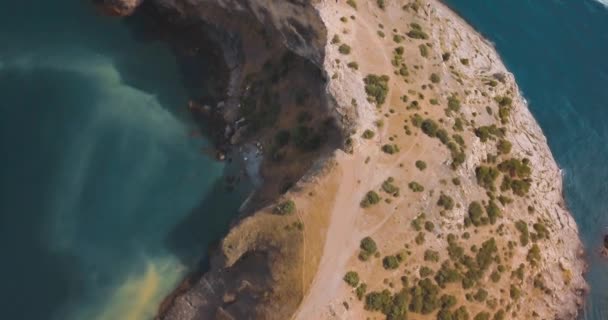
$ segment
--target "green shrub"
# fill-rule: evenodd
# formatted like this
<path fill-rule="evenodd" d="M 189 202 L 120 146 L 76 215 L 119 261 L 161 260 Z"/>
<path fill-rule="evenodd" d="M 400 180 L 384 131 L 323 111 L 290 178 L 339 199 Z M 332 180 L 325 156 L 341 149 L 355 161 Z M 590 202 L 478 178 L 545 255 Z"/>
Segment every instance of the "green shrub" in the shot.
<path fill-rule="evenodd" d="M 492 125 L 488 126 L 483 126 L 476 129 L 475 130 L 475 135 L 480 138 L 481 142 L 486 142 L 490 139 L 494 139 L 495 137 L 502 138 L 504 135 L 504 129 L 500 129 L 495 125 Z"/>
<path fill-rule="evenodd" d="M 422 171 L 426 169 L 427 167 L 427 166 L 426 162 L 425 162 L 421 160 L 417 160 L 415 163 L 415 165 L 418 169 Z"/>
<path fill-rule="evenodd" d="M 510 108 L 508 107 L 499 107 L 499 117 L 500 119 L 502 124 L 507 124 L 510 116 Z"/>
<path fill-rule="evenodd" d="M 425 44 L 421 44 L 420 46 L 419 44 L 419 50 L 422 57 L 428 57 L 429 53 L 428 48 Z"/>
<path fill-rule="evenodd" d="M 437 205 L 441 206 L 445 209 L 447 210 L 451 210 L 453 208 L 454 204 L 454 203 L 453 199 L 449 196 L 442 193 L 439 198 Z"/>
<path fill-rule="evenodd" d="M 519 231 L 520 235 L 519 239 L 521 247 L 522 246 L 526 246 L 529 242 L 529 231 L 527 223 L 522 220 L 519 220 L 515 222 L 515 228 Z"/>
<path fill-rule="evenodd" d="M 338 49 L 341 54 L 347 55 L 351 53 L 352 49 L 349 45 L 345 44 L 341 44 Z"/>
<path fill-rule="evenodd" d="M 347 68 L 348 67 L 354 70 L 358 70 L 359 68 L 359 66 L 357 62 L 350 62 L 347 64 Z"/>
<path fill-rule="evenodd" d="M 500 153 L 504 154 L 508 154 L 511 152 L 512 148 L 512 143 L 507 140 L 501 139 L 497 144 L 497 148 Z"/>
<path fill-rule="evenodd" d="M 331 41 L 332 44 L 339 44 L 341 41 L 339 35 L 336 34 L 336 36 L 335 34 Z"/>
<path fill-rule="evenodd" d="M 293 200 L 287 200 L 277 205 L 273 210 L 275 214 L 284 215 L 286 215 L 294 213 L 296 209 L 296 206 Z"/>
<path fill-rule="evenodd" d="M 364 283 L 362 283 L 357 287 L 356 292 L 357 297 L 360 301 L 363 298 L 367 290 L 367 285 Z"/>
<path fill-rule="evenodd" d="M 375 136 L 375 132 L 371 130 L 367 129 L 363 132 L 362 137 L 366 139 L 371 139 Z"/>
<path fill-rule="evenodd" d="M 495 190 L 494 184 L 500 173 L 495 167 L 480 166 L 475 169 L 476 175 L 477 183 L 484 188 L 491 191 Z"/>
<path fill-rule="evenodd" d="M 412 29 L 407 33 L 408 37 L 415 39 L 420 39 L 425 40 L 429 38 L 428 34 L 423 31 L 424 30 L 416 29 Z"/>
<path fill-rule="evenodd" d="M 424 233 L 420 232 L 419 232 L 415 238 L 415 243 L 418 245 L 422 245 L 425 241 L 425 237 Z"/>
<path fill-rule="evenodd" d="M 385 75 L 381 76 L 373 75 L 368 75 L 364 80 L 365 86 L 365 90 L 370 100 L 378 105 L 382 105 L 385 101 L 388 93 L 388 85 L 389 77 Z"/>
<path fill-rule="evenodd" d="M 506 314 L 504 310 L 501 309 L 495 313 L 493 319 L 494 320 L 505 320 Z"/>
<path fill-rule="evenodd" d="M 380 9 L 384 10 L 386 7 L 386 5 L 385 0 L 377 0 L 377 4 Z"/>
<path fill-rule="evenodd" d="M 502 214 L 501 210 L 495 202 L 494 200 L 490 200 L 488 204 L 485 209 L 489 220 L 491 224 L 495 224 L 498 218 L 502 216 Z"/>
<path fill-rule="evenodd" d="M 370 236 L 363 238 L 360 243 L 360 249 L 370 254 L 370 255 L 376 253 L 377 251 L 377 247 L 376 243 Z"/>
<path fill-rule="evenodd" d="M 390 179 L 385 180 L 382 185 L 382 190 L 389 194 L 394 196 L 398 196 L 400 191 L 399 187 L 395 186 L 393 183 L 394 179 L 392 178 L 388 178 Z"/>
<path fill-rule="evenodd" d="M 473 320 L 490 320 L 490 314 L 487 312 L 479 312 L 474 318 Z"/>
<path fill-rule="evenodd" d="M 433 83 L 439 83 L 441 79 L 440 79 L 439 75 L 435 74 L 437 73 L 432 73 L 430 76 L 430 81 Z"/>
<path fill-rule="evenodd" d="M 472 224 L 476 226 L 480 226 L 484 224 L 483 221 L 483 208 L 479 202 L 475 201 L 469 205 L 468 212 L 468 216 Z"/>
<path fill-rule="evenodd" d="M 488 295 L 488 292 L 482 288 L 481 288 L 475 293 L 474 298 L 475 300 L 479 302 L 484 302 L 486 299 Z"/>
<path fill-rule="evenodd" d="M 434 225 L 431 221 L 426 221 L 424 226 L 426 231 L 431 232 L 433 231 L 435 226 Z"/>
<path fill-rule="evenodd" d="M 386 144 L 381 147 L 382 151 L 388 154 L 394 154 L 400 151 L 399 147 L 395 144 Z"/>
<path fill-rule="evenodd" d="M 460 61 L 463 65 L 468 66 L 469 64 L 469 59 L 463 58 L 461 59 L 460 60 Z"/>
<path fill-rule="evenodd" d="M 505 173 L 510 175 L 511 177 L 528 178 L 531 174 L 531 169 L 528 164 L 530 162 L 525 159 L 523 161 L 518 159 L 513 158 L 508 160 L 504 161 L 497 166 L 499 170 Z"/>
<path fill-rule="evenodd" d="M 419 270 L 419 274 L 421 278 L 425 278 L 430 276 L 434 273 L 432 269 L 431 269 L 426 266 L 422 266 Z"/>
<path fill-rule="evenodd" d="M 359 277 L 358 273 L 353 271 L 350 271 L 346 273 L 343 279 L 346 283 L 353 287 L 357 287 L 357 286 L 359 283 Z"/>
<path fill-rule="evenodd" d="M 540 262 L 542 258 L 541 255 L 540 248 L 535 243 L 530 249 L 528 252 L 527 257 L 527 261 L 533 266 L 537 266 Z"/>
<path fill-rule="evenodd" d="M 424 251 L 424 259 L 425 261 L 438 262 L 439 260 L 439 252 L 428 249 Z"/>
<path fill-rule="evenodd" d="M 451 56 L 451 53 L 449 52 L 444 52 L 442 55 L 442 60 L 445 62 L 449 60 Z"/>
<path fill-rule="evenodd" d="M 420 127 L 424 133 L 430 137 L 436 137 L 437 131 L 439 127 L 437 123 L 434 120 L 430 119 L 426 119 L 421 122 L 421 123 Z"/>
<path fill-rule="evenodd" d="M 383 263 L 383 267 L 388 270 L 393 270 L 398 268 L 400 263 L 399 264 L 399 260 L 396 256 L 392 255 L 391 256 L 387 256 L 383 258 L 382 263 Z"/>
<path fill-rule="evenodd" d="M 448 98 L 448 109 L 452 111 L 457 112 L 459 111 L 461 107 L 461 103 L 459 99 L 454 95 L 453 95 Z"/>
<path fill-rule="evenodd" d="M 424 191 L 424 187 L 418 183 L 414 181 L 413 181 L 408 184 L 408 185 L 410 189 L 414 192 L 422 192 Z"/>
<path fill-rule="evenodd" d="M 380 202 L 381 198 L 380 197 L 374 190 L 367 192 L 366 194 L 360 203 L 361 208 L 366 208 L 371 206 Z"/>
<path fill-rule="evenodd" d="M 516 286 L 512 284 L 510 287 L 510 295 L 511 299 L 516 300 L 517 300 L 521 297 L 521 293 L 520 289 L 516 287 Z"/>
<path fill-rule="evenodd" d="M 356 10 L 357 10 L 357 4 L 355 0 L 347 0 L 347 4 Z"/>

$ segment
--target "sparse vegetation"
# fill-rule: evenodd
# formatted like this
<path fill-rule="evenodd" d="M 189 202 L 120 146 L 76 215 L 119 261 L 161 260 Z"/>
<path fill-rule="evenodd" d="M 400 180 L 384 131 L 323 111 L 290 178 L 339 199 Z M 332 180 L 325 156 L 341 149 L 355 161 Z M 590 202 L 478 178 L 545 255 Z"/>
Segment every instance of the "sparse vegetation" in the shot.
<path fill-rule="evenodd" d="M 275 207 L 273 211 L 276 214 L 282 215 L 286 215 L 291 214 L 295 212 L 296 208 L 295 202 L 292 200 L 287 200 L 282 202 Z"/>
<path fill-rule="evenodd" d="M 341 44 L 338 49 L 341 54 L 347 55 L 351 53 L 352 49 L 349 45 L 345 44 Z"/>

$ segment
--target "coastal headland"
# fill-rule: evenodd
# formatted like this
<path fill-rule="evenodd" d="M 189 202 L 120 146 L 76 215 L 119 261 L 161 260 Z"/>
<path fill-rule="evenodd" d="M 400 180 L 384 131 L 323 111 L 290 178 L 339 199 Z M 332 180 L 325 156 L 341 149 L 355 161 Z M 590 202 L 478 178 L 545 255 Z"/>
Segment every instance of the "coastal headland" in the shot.
<path fill-rule="evenodd" d="M 224 100 L 212 108 L 223 118 L 223 138 L 232 146 L 254 145 L 264 154 L 258 171 L 263 181 L 213 255 L 209 271 L 184 285 L 164 303 L 158 319 L 424 319 L 575 319 L 588 289 L 584 279 L 585 263 L 576 225 L 562 198 L 562 177 L 541 130 L 528 109 L 512 74 L 507 70 L 493 46 L 441 2 L 434 0 L 337 0 L 156 0 L 136 1 L 105 0 L 96 2 L 108 12 L 125 15 L 144 7 L 174 24 L 196 26 L 220 49 L 228 73 Z"/>

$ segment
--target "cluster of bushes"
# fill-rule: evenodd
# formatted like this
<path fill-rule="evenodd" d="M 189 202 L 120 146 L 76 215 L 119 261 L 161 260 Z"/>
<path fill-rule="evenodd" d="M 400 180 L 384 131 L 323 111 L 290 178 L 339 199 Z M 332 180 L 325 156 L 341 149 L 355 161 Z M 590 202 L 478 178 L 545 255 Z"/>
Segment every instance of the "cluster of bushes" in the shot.
<path fill-rule="evenodd" d="M 452 168 L 455 169 L 463 163 L 465 162 L 466 156 L 462 147 L 457 143 L 453 141 L 449 136 L 448 132 L 444 129 L 439 127 L 436 121 L 429 119 L 423 119 L 420 115 L 416 113 L 411 118 L 412 124 L 417 127 L 421 129 L 423 133 L 432 138 L 436 138 L 440 140 L 450 151 L 452 158 Z M 462 141 L 462 145 L 464 145 L 464 141 Z"/>
<path fill-rule="evenodd" d="M 540 248 L 535 243 L 530 249 L 528 252 L 527 256 L 527 260 L 532 266 L 536 266 L 540 263 L 541 259 L 541 253 Z"/>
<path fill-rule="evenodd" d="M 365 309 L 371 311 L 378 311 L 384 314 L 388 320 L 404 320 L 407 318 L 408 306 L 408 293 L 406 289 L 404 289 L 394 294 L 392 294 L 386 289 L 380 292 L 372 292 L 366 295 L 365 304 Z"/>
<path fill-rule="evenodd" d="M 496 180 L 500 175 L 500 171 L 494 167 L 480 166 L 475 169 L 476 175 L 477 183 L 484 188 L 491 191 L 495 191 L 495 186 L 494 184 Z"/>
<path fill-rule="evenodd" d="M 395 144 L 386 144 L 381 147 L 382 151 L 388 154 L 394 154 L 400 151 L 399 147 Z"/>
<path fill-rule="evenodd" d="M 416 231 L 421 231 L 422 229 L 423 224 L 425 221 L 425 214 L 423 213 L 421 214 L 419 214 L 416 218 L 412 220 L 411 224 L 412 228 Z"/>
<path fill-rule="evenodd" d="M 424 253 L 424 259 L 425 261 L 438 262 L 439 260 L 439 252 L 433 250 L 427 249 Z"/>
<path fill-rule="evenodd" d="M 475 129 L 475 135 L 480 138 L 481 142 L 486 142 L 490 139 L 494 139 L 495 137 L 500 138 L 504 137 L 505 133 L 506 133 L 504 128 L 498 128 L 495 124 L 488 126 L 483 126 Z"/>
<path fill-rule="evenodd" d="M 394 180 L 394 178 L 390 177 L 382 183 L 382 190 L 391 195 L 395 196 L 395 197 L 399 196 L 399 191 L 400 191 L 399 187 L 398 187 L 393 184 Z"/>
<path fill-rule="evenodd" d="M 363 199 L 361 200 L 360 205 L 362 208 L 366 208 L 371 206 L 380 202 L 381 198 L 380 197 L 374 190 L 367 192 Z"/>
<path fill-rule="evenodd" d="M 529 166 L 529 161 L 527 158 L 522 160 L 513 158 L 512 159 L 506 160 L 501 163 L 497 166 L 498 169 L 506 174 L 510 174 L 510 177 L 527 178 L 531 175 L 531 169 Z"/>
<path fill-rule="evenodd" d="M 389 77 L 385 75 L 380 76 L 371 74 L 364 79 L 365 86 L 365 90 L 367 94 L 370 101 L 375 103 L 379 106 L 385 102 L 388 92 L 388 85 Z"/>
<path fill-rule="evenodd" d="M 283 202 L 282 202 L 275 207 L 273 211 L 276 214 L 282 215 L 286 215 L 291 214 L 295 212 L 296 208 L 295 202 L 292 200 L 287 200 Z"/>
<path fill-rule="evenodd" d="M 520 235 L 519 237 L 520 245 L 522 246 L 526 246 L 529 242 L 529 231 L 527 223 L 522 220 L 519 220 L 515 222 L 515 228 L 519 231 Z"/>
<path fill-rule="evenodd" d="M 419 24 L 415 23 L 411 23 L 410 25 L 411 29 L 407 34 L 410 38 L 417 39 L 421 39 L 425 40 L 429 38 L 428 34 L 422 30 L 421 26 Z"/>

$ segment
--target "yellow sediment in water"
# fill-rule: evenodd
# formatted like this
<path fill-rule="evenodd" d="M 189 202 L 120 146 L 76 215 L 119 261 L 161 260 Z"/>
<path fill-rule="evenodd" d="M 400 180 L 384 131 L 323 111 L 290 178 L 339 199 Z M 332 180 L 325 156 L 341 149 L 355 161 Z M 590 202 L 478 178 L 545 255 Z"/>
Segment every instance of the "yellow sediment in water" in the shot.
<path fill-rule="evenodd" d="M 171 291 L 184 274 L 184 269 L 179 262 L 172 258 L 166 258 L 148 262 L 143 273 L 132 276 L 126 279 L 124 283 L 116 288 L 102 308 L 93 308 L 96 310 L 87 310 L 83 313 L 89 315 L 86 319 L 103 320 L 144 320 L 153 319 L 158 310 L 158 307 L 163 298 Z M 84 319 L 81 317 L 74 317 L 74 319 Z"/>

